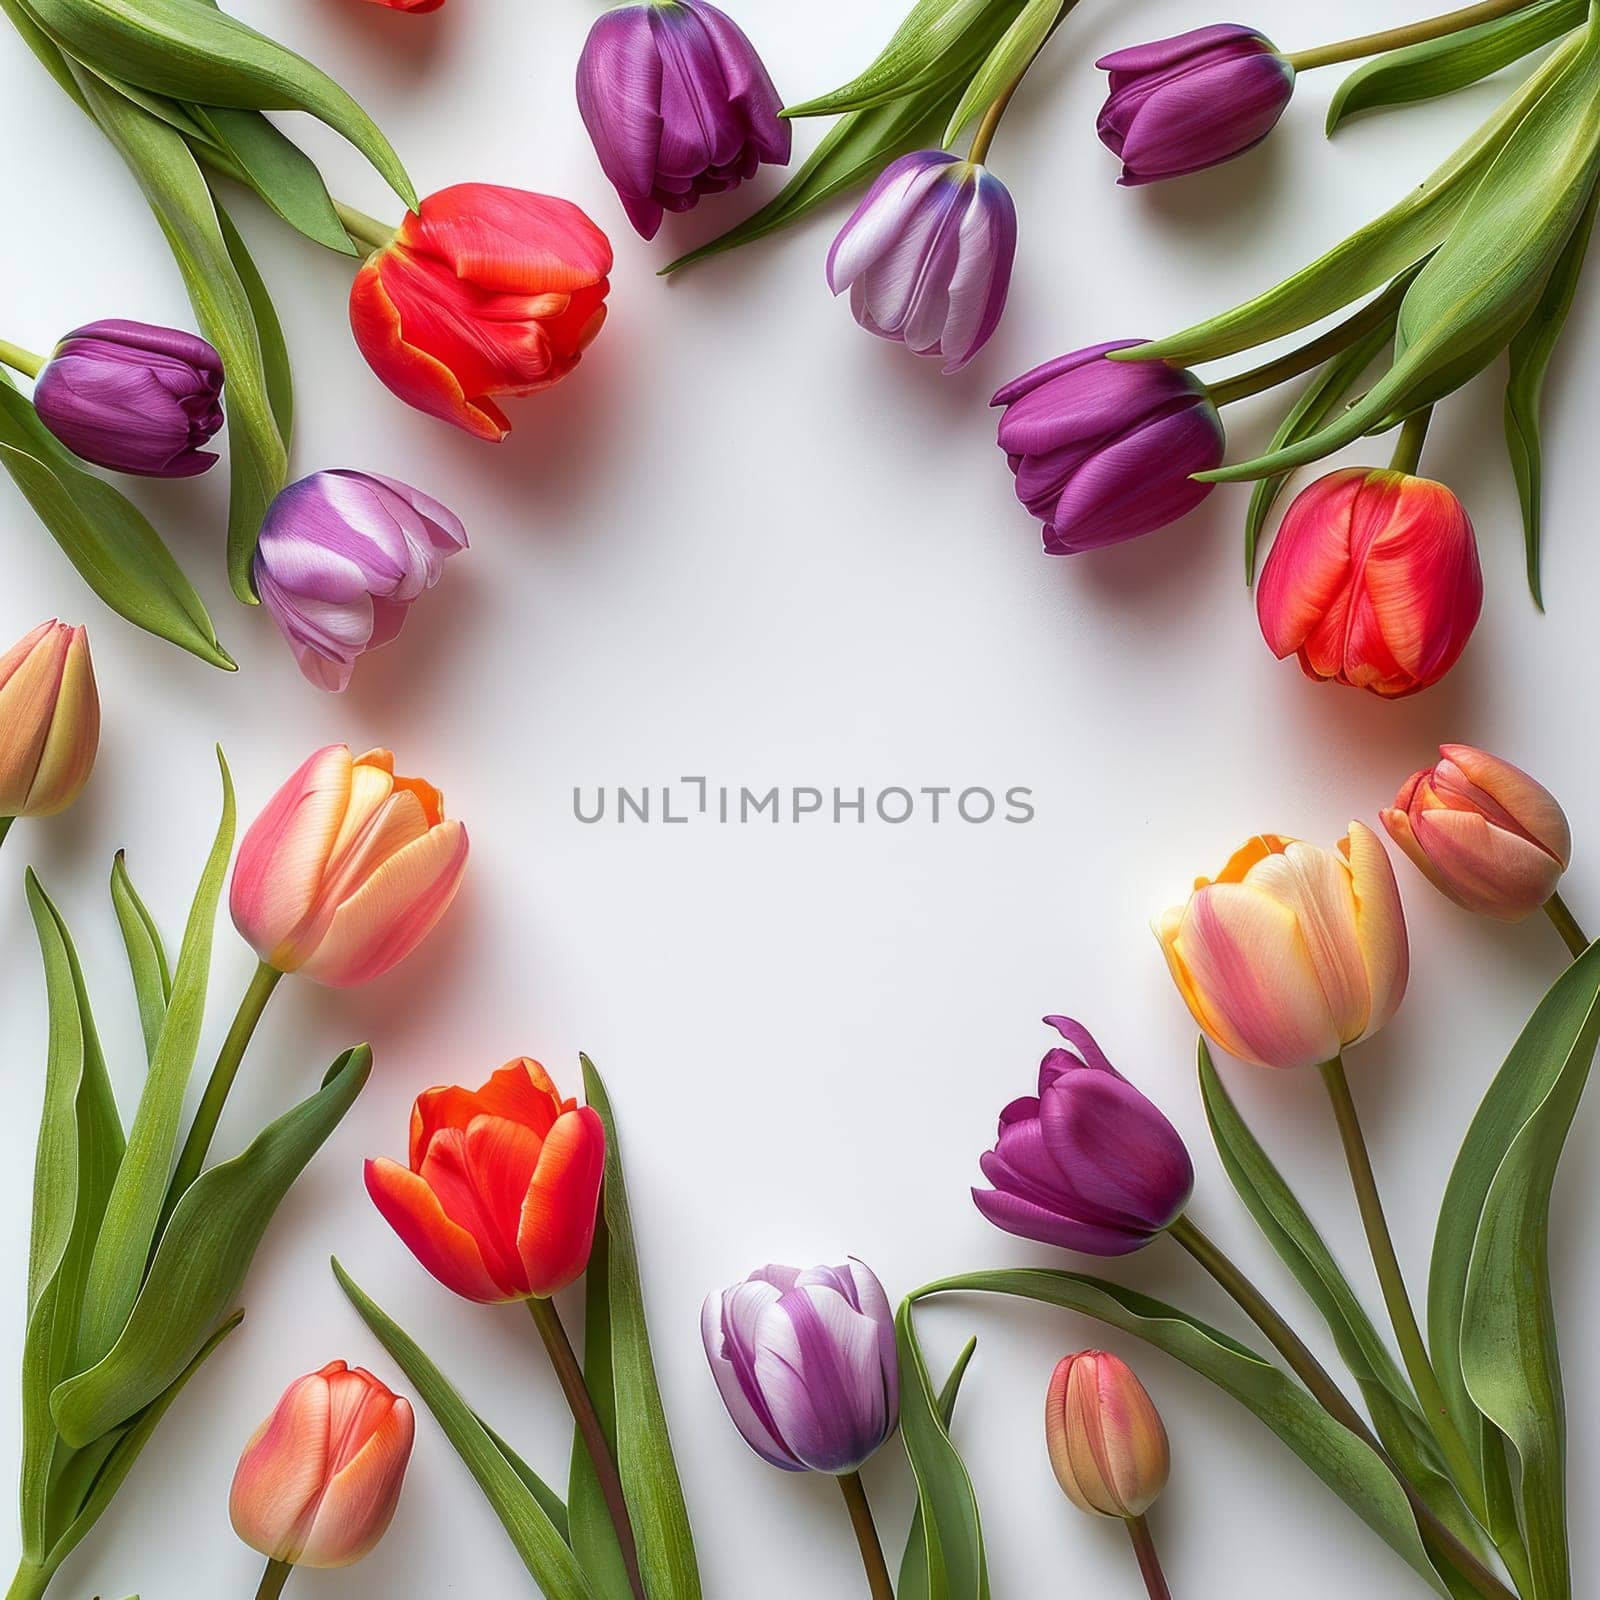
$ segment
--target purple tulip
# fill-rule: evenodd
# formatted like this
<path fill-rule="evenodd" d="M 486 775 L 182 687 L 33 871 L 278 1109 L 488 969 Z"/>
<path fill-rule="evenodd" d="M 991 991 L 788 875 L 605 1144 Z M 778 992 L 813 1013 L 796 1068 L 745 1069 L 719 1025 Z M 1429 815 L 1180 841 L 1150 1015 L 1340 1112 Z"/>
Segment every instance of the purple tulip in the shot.
<path fill-rule="evenodd" d="M 1030 1239 L 1094 1255 L 1113 1256 L 1137 1251 L 1172 1224 L 1183 1212 L 1193 1185 L 1193 1167 L 1182 1139 L 1161 1111 L 1113 1068 L 1085 1027 L 1070 1018 L 1045 1017 L 1074 1048 L 1049 1050 L 1040 1065 L 1038 1096 L 1018 1099 L 1001 1111 L 997 1145 L 981 1158 L 981 1168 L 994 1190 L 972 1190 L 981 1214 L 1001 1229 Z"/>
<path fill-rule="evenodd" d="M 1114 362 L 1105 353 L 1144 342 L 1126 339 L 1079 350 L 1033 369 L 997 392 L 990 404 L 1005 407 L 997 438 L 1015 476 L 1016 497 L 1043 524 L 1046 553 L 1065 556 L 1140 536 L 1177 520 L 1204 499 L 1214 485 L 1194 481 L 1191 474 L 1217 467 L 1223 459 L 1225 438 L 1221 420 L 1204 387 L 1193 374 L 1158 361 Z"/>
<path fill-rule="evenodd" d="M 881 1283 L 867 1267 L 853 1259 L 843 1266 L 802 1270 L 769 1264 L 704 1304 L 701 1331 L 712 1372 L 732 1420 L 752 1449 L 773 1465 L 789 1471 L 817 1471 L 840 1476 L 858 1469 L 894 1431 L 898 1420 L 897 1358 L 893 1315 Z"/>
<path fill-rule="evenodd" d="M 1294 69 L 1258 31 L 1241 25 L 1222 23 L 1113 53 L 1096 62 L 1110 77 L 1110 92 L 1097 121 L 1099 137 L 1123 162 L 1122 184 L 1132 186 L 1184 175 L 1230 160 L 1263 140 L 1276 124 L 1293 95 Z"/>
<path fill-rule="evenodd" d="M 883 338 L 903 343 L 919 355 L 942 357 L 946 375 L 966 366 L 991 336 L 1005 307 L 1018 232 L 1014 205 L 1008 189 L 985 168 L 940 150 L 903 155 L 884 169 L 834 241 L 827 260 L 827 281 L 834 295 L 849 287 L 852 313 L 863 328 Z"/>
<path fill-rule="evenodd" d="M 206 340 L 185 331 L 125 320 L 107 318 L 76 329 L 61 340 L 36 381 L 32 403 L 42 424 L 69 450 L 86 461 L 123 473 L 168 478 L 192 476 L 206 471 L 218 457 L 202 449 L 225 420 L 219 402 L 224 376 L 220 356 Z"/>
<path fill-rule="evenodd" d="M 444 560 L 468 546 L 462 523 L 436 500 L 392 478 L 350 470 L 319 471 L 286 487 L 276 496 L 263 521 L 253 569 L 260 598 L 290 645 L 307 680 L 335 692 L 345 689 L 359 655 L 391 641 L 400 632 L 410 603 L 439 580 Z"/>
<path fill-rule="evenodd" d="M 704 0 L 661 0 L 657 3 L 624 6 L 601 15 L 590 30 L 577 67 L 577 103 L 605 175 L 617 190 L 630 222 L 643 238 L 654 238 L 664 213 L 693 210 L 702 195 L 730 190 L 754 175 L 761 162 L 786 165 L 791 153 L 792 129 L 778 114 L 783 104 L 753 44 L 731 19 Z"/>

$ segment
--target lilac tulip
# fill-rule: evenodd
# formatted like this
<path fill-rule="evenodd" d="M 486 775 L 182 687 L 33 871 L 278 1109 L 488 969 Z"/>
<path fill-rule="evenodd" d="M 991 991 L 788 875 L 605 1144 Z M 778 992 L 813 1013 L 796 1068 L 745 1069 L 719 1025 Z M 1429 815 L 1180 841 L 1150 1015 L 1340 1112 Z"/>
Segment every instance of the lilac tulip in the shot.
<path fill-rule="evenodd" d="M 791 125 L 778 116 L 782 103 L 754 46 L 730 17 L 703 0 L 662 0 L 610 10 L 593 23 L 577 68 L 577 104 L 607 179 L 615 186 L 630 222 L 644 239 L 654 238 L 664 213 L 693 210 L 702 195 L 728 191 L 754 175 L 761 162 L 785 165 L 791 156 Z"/>
<path fill-rule="evenodd" d="M 1071 1019 L 1046 1017 L 1073 1048 L 1052 1048 L 1040 1063 L 1038 1096 L 1015 1100 L 1000 1113 L 998 1144 L 981 1158 L 981 1170 L 994 1189 L 971 1191 L 980 1212 L 997 1227 L 1023 1237 L 1093 1255 L 1114 1256 L 1139 1250 L 1176 1221 L 1185 1208 L 1193 1185 L 1193 1168 L 1183 1140 L 1160 1110 L 1113 1068 L 1086 1028 Z"/>
<path fill-rule="evenodd" d="M 1006 408 L 998 429 L 998 442 L 1014 474 L 1017 498 L 1044 526 L 1044 547 L 1050 555 L 1072 554 L 1134 538 L 1176 521 L 1203 500 L 1214 485 L 1194 481 L 1191 475 L 1220 465 L 1226 444 L 1221 419 L 1204 386 L 1193 374 L 1158 361 L 1113 362 L 1105 354 L 1143 341 L 1124 340 L 1082 349 L 1041 365 L 996 392 L 990 404 Z"/>
<path fill-rule="evenodd" d="M 942 151 L 921 151 L 902 156 L 884 169 L 834 241 L 827 260 L 827 281 L 834 295 L 849 287 L 852 313 L 863 328 L 883 338 L 903 343 L 919 355 L 942 357 L 947 375 L 965 366 L 988 340 L 998 323 L 1006 301 L 1017 238 L 1016 212 L 1008 189 L 984 167 Z"/>
<path fill-rule="evenodd" d="M 843 1266 L 801 1270 L 772 1264 L 759 1269 L 745 1281 L 707 1299 L 702 1314 L 702 1335 L 711 1369 L 728 1412 L 747 1443 L 769 1463 L 782 1469 L 843 1475 L 856 1471 L 894 1431 L 898 1420 L 898 1376 L 893 1313 L 881 1283 L 865 1265 L 853 1259 Z"/>
<path fill-rule="evenodd" d="M 1110 54 L 1096 63 L 1110 75 L 1110 92 L 1097 121 L 1098 136 L 1124 162 L 1120 184 L 1134 186 L 1188 174 L 1229 160 L 1263 140 L 1277 123 L 1292 95 L 1296 75 L 1292 66 L 1256 29 L 1223 23 Z"/>
<path fill-rule="evenodd" d="M 84 460 L 119 472 L 165 478 L 187 477 L 205 472 L 218 458 L 202 448 L 224 423 L 219 399 L 224 379 L 221 357 L 211 344 L 190 332 L 127 320 L 106 319 L 83 326 L 64 336 L 37 378 L 32 401 L 40 421 L 66 448 Z"/>
<path fill-rule="evenodd" d="M 360 655 L 389 642 L 399 633 L 411 602 L 439 580 L 444 560 L 468 546 L 462 523 L 438 501 L 392 478 L 351 470 L 319 471 L 284 488 L 269 507 L 258 541 L 253 572 L 260 598 L 290 645 L 306 678 L 320 687 L 342 692 Z"/>

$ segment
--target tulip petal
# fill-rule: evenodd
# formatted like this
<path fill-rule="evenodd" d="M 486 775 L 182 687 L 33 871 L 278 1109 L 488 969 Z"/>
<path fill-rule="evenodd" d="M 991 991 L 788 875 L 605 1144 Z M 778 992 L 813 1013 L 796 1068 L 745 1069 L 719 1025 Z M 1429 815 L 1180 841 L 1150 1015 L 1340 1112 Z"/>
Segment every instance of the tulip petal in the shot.
<path fill-rule="evenodd" d="M 545 1139 L 522 1203 L 516 1241 L 524 1272 L 534 1294 L 547 1297 L 576 1279 L 586 1268 L 592 1247 L 605 1160 L 605 1134 L 600 1118 L 591 1107 L 583 1106 L 559 1116 Z"/>
<path fill-rule="evenodd" d="M 1509 922 L 1521 921 L 1539 909 L 1555 892 L 1562 873 L 1562 865 L 1532 842 L 1493 825 L 1476 812 L 1429 810 L 1415 818 L 1415 842 L 1430 880 L 1456 903 L 1476 913 Z M 1519 896 L 1507 894 L 1510 885 L 1518 886 Z"/>
<path fill-rule="evenodd" d="M 434 1132 L 452 1127 L 464 1131 L 475 1118 L 484 1115 L 503 1118 L 530 1128 L 542 1140 L 563 1111 L 574 1108 L 576 1101 L 563 1101 L 542 1065 L 527 1058 L 518 1058 L 499 1069 L 476 1091 L 453 1085 L 429 1089 L 417 1097 L 412 1113 L 409 1159 L 414 1170 L 419 1170 Z"/>
<path fill-rule="evenodd" d="M 362 1419 L 349 1422 L 350 1431 L 363 1442 L 353 1457 L 338 1469 L 323 1493 L 297 1565 L 315 1569 L 340 1569 L 362 1559 L 377 1545 L 393 1519 L 414 1439 L 414 1413 L 405 1398 L 380 1396 L 369 1388 Z"/>
<path fill-rule="evenodd" d="M 806 1470 L 783 1443 L 755 1376 L 755 1329 L 765 1308 L 776 1303 L 783 1291 L 768 1283 L 748 1280 L 719 1295 L 708 1296 L 702 1308 L 702 1336 L 712 1373 L 728 1413 L 747 1444 L 769 1464 L 791 1473 Z"/>
<path fill-rule="evenodd" d="M 1137 1252 L 1150 1242 L 1151 1235 L 1080 1221 L 1014 1193 L 1008 1188 L 989 1190 L 974 1188 L 970 1191 L 977 1209 L 989 1222 L 1009 1233 L 1041 1243 L 1096 1256 L 1113 1257 Z M 991 1154 L 987 1153 L 979 1161 L 991 1182 L 1006 1181 L 990 1170 Z"/>
<path fill-rule="evenodd" d="M 1356 907 L 1357 936 L 1370 990 L 1368 1013 L 1362 1036 L 1377 1031 L 1391 1019 L 1404 996 L 1409 976 L 1409 950 L 1403 910 L 1391 862 L 1376 834 L 1363 823 L 1351 822 L 1347 838 L 1339 845 L 1349 862 Z"/>
<path fill-rule="evenodd" d="M 276 1560 L 295 1563 L 302 1552 L 326 1473 L 330 1398 L 327 1384 L 318 1373 L 296 1381 L 250 1439 L 239 1461 L 230 1493 L 230 1518 L 240 1540 Z"/>
<path fill-rule="evenodd" d="M 1570 864 L 1572 840 L 1568 819 L 1553 795 L 1526 772 L 1507 761 L 1468 746 L 1449 744 L 1440 746 L 1441 757 L 1458 767 L 1468 781 L 1505 812 L 1524 836 L 1554 857 L 1563 869 Z"/>
<path fill-rule="evenodd" d="M 525 1298 L 525 1290 L 496 1282 L 486 1267 L 477 1242 L 470 1233 L 449 1218 L 435 1193 L 421 1177 L 387 1158 L 366 1161 L 364 1172 L 367 1191 L 380 1212 L 428 1272 L 459 1296 L 482 1303 L 496 1303 Z"/>

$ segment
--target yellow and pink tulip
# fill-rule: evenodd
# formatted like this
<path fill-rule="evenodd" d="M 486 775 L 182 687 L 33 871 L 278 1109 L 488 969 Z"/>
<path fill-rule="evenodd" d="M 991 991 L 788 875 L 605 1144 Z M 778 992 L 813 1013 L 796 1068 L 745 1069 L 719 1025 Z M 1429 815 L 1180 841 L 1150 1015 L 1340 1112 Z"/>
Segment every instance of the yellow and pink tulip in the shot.
<path fill-rule="evenodd" d="M 85 628 L 52 620 L 38 625 L 0 656 L 0 838 L 14 818 L 49 816 L 64 810 L 75 801 L 90 777 L 98 747 L 100 708 Z"/>

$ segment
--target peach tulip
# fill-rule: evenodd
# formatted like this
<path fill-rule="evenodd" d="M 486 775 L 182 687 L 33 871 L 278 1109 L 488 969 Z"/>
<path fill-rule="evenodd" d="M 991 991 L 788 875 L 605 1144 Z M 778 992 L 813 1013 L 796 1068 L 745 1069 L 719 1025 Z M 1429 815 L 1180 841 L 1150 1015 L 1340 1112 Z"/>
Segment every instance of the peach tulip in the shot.
<path fill-rule="evenodd" d="M 273 1561 L 313 1568 L 341 1568 L 357 1562 L 376 1546 L 393 1518 L 413 1443 L 415 1419 L 411 1405 L 370 1373 L 337 1360 L 291 1384 L 248 1443 L 238 1463 L 230 1495 L 230 1518 L 240 1539 Z"/>
<path fill-rule="evenodd" d="M 1403 912 L 1391 864 L 1375 832 L 1356 821 L 1334 851 L 1277 835 L 1258 835 L 1233 855 L 1215 881 L 1199 878 L 1186 904 L 1169 909 L 1154 926 L 1176 985 L 1201 1029 L 1228 1054 L 1269 1067 L 1308 1066 L 1333 1059 L 1347 1045 L 1374 1032 L 1391 1018 L 1403 997 L 1408 973 L 1408 949 Z"/>
<path fill-rule="evenodd" d="M 234 871 L 229 904 L 236 926 L 264 964 L 283 973 L 297 972 L 332 987 L 349 987 L 381 976 L 410 953 L 443 915 L 460 886 L 468 851 L 468 837 L 460 822 L 444 819 L 441 792 L 422 779 L 395 776 L 392 753 L 379 748 L 353 758 L 347 746 L 332 745 L 315 752 L 279 790 L 245 835 Z"/>
<path fill-rule="evenodd" d="M 1162 1420 L 1140 1380 L 1120 1357 L 1090 1349 L 1062 1359 L 1051 1377 L 1046 1400 L 1046 1439 L 1051 1464 L 1062 1490 L 1077 1507 L 1092 1514 L 1122 1519 L 1141 1517 L 1161 1494 L 1170 1473 L 1169 1441 Z"/>
<path fill-rule="evenodd" d="M 99 703 L 85 628 L 52 621 L 41 623 L 0 656 L 0 835 L 11 818 L 53 815 L 69 807 L 85 786 L 96 758 L 100 719 Z"/>

